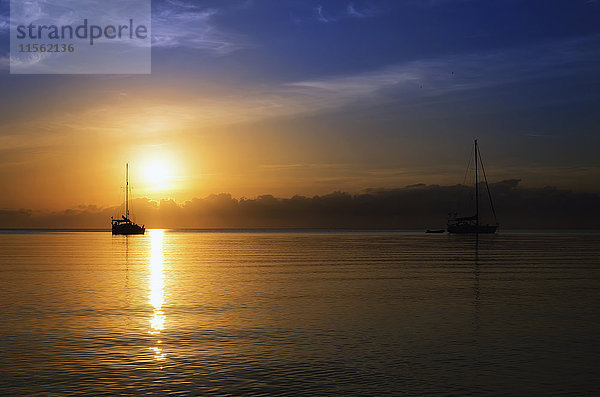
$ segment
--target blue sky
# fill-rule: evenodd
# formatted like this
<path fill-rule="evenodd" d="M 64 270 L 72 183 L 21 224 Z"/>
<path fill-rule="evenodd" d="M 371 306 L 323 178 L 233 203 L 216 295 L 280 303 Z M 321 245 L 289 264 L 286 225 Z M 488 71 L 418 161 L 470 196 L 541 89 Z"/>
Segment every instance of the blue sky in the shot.
<path fill-rule="evenodd" d="M 153 1 L 153 71 L 151 76 L 12 76 L 8 74 L 8 1 L 0 0 L 0 85 L 4 90 L 0 103 L 6 158 L 23 162 L 37 140 L 80 125 L 97 109 L 113 109 L 117 97 L 142 106 L 189 123 L 182 134 L 199 137 L 219 147 L 238 141 L 241 146 L 234 150 L 249 153 L 247 162 L 234 172 L 242 176 L 242 168 L 280 172 L 263 178 L 285 188 L 271 190 L 267 183 L 249 192 L 290 194 L 295 187 L 299 193 L 392 186 L 418 182 L 446 184 L 459 183 L 472 137 L 479 137 L 494 179 L 517 178 L 532 186 L 555 185 L 571 188 L 599 191 L 600 164 L 598 159 L 600 114 L 600 2 L 595 0 L 503 1 L 461 0 L 309 0 Z M 23 127 L 34 118 L 46 126 L 44 131 Z M 162 144 L 171 139 L 164 134 L 152 141 Z M 313 178 L 295 169 L 312 169 Z M 94 133 L 83 127 L 82 134 Z"/>

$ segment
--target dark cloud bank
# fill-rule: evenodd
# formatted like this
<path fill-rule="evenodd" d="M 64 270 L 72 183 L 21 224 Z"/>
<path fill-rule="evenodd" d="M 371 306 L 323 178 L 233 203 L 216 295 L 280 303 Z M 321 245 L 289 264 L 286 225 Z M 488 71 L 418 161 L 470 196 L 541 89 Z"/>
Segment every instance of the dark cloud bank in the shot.
<path fill-rule="evenodd" d="M 448 211 L 456 207 L 458 197 L 464 196 L 464 186 L 413 185 L 402 188 L 381 190 L 371 189 L 358 194 L 336 192 L 322 196 L 307 197 L 299 196 L 283 199 L 267 195 L 251 199 L 236 199 L 227 194 L 213 195 L 179 204 L 169 200 L 158 202 L 142 199 L 135 200 L 133 204 L 136 218 L 151 228 L 384 228 L 419 229 L 444 226 Z M 519 186 L 519 180 L 507 180 L 490 185 L 494 198 L 499 220 L 502 228 L 564 229 L 568 228 L 587 229 L 600 228 L 600 195 L 592 193 L 581 193 L 549 187 L 543 188 L 527 188 Z M 110 216 L 118 214 L 118 208 L 100 208 L 89 206 L 59 212 L 43 213 L 26 210 L 0 210 L 0 228 L 108 228 Z"/>

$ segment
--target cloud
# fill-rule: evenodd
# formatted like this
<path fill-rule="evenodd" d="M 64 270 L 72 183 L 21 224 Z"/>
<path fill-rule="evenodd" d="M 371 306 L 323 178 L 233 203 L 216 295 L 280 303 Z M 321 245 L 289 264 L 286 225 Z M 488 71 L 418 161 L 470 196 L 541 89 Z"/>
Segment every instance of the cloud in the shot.
<path fill-rule="evenodd" d="M 217 26 L 214 18 L 223 11 L 219 8 L 203 7 L 192 2 L 181 0 L 165 0 L 155 4 L 152 17 L 152 45 L 156 48 L 189 48 L 215 55 L 226 55 L 241 49 L 253 46 L 248 38 L 240 34 L 234 33 Z M 25 2 L 20 6 L 23 15 L 29 20 L 37 20 L 43 22 L 54 12 L 53 5 L 46 2 Z M 77 12 L 63 12 L 60 18 L 52 18 L 52 23 L 63 25 L 79 23 L 86 9 L 77 9 Z M 132 14 L 125 1 L 123 6 L 107 10 L 105 18 L 114 19 L 114 15 Z M 45 56 L 34 56 L 20 61 L 28 65 L 35 65 L 45 62 Z M 3 15 L 0 19 L 0 33 L 4 28 L 8 29 L 8 17 Z M 132 41 L 131 46 L 139 45 L 139 42 Z M 247 7 L 247 3 L 243 2 L 242 6 Z"/>
<path fill-rule="evenodd" d="M 489 91 L 504 85 L 543 79 L 554 79 L 580 75 L 584 72 L 594 70 L 595 60 L 600 57 L 599 37 L 593 36 L 528 47 L 478 53 L 458 54 L 437 58 L 405 62 L 359 73 L 331 76 L 267 86 L 248 86 L 242 91 L 208 100 L 199 99 L 188 103 L 190 113 L 205 123 L 228 121 L 232 123 L 329 112 L 348 107 L 374 106 L 392 101 L 396 111 L 426 107 L 441 103 L 447 103 L 449 95 L 460 92 L 466 92 L 489 96 Z M 571 99 L 558 96 L 544 99 L 547 103 L 551 101 L 567 101 Z"/>
<path fill-rule="evenodd" d="M 345 8 L 332 11 L 326 9 L 319 3 L 314 9 L 315 16 L 318 21 L 324 23 L 338 22 L 339 21 L 350 18 L 355 19 L 364 19 L 376 16 L 380 14 L 380 10 L 371 5 L 366 6 L 361 8 L 357 6 L 352 2 L 347 4 Z"/>
<path fill-rule="evenodd" d="M 373 228 L 424 229 L 430 227 L 444 227 L 447 212 L 455 210 L 457 197 L 466 191 L 462 185 L 446 186 L 417 184 L 395 189 L 371 189 L 355 194 L 339 192 L 313 197 L 296 196 L 289 198 L 277 198 L 271 195 L 264 195 L 251 199 L 237 199 L 228 194 L 220 194 L 191 200 L 181 204 L 168 199 L 158 202 L 139 198 L 132 203 L 138 220 L 153 228 L 287 228 Z M 600 195 L 591 193 L 581 193 L 549 187 L 541 188 L 530 188 L 520 187 L 519 180 L 513 179 L 490 184 L 502 229 L 516 228 L 551 229 L 600 228 Z M 118 216 L 119 208 L 99 208 L 95 206 L 82 206 L 58 212 L 43 212 L 27 210 L 0 210 L 0 228 L 107 228 L 111 216 Z"/>
<path fill-rule="evenodd" d="M 590 72 L 600 57 L 600 36 L 592 36 L 527 47 L 477 53 L 460 54 L 437 58 L 411 61 L 357 74 L 332 76 L 318 79 L 288 83 L 281 92 L 295 95 L 300 102 L 302 97 L 316 109 L 340 107 L 355 102 L 394 97 L 412 107 L 421 103 L 429 104 L 445 95 L 459 91 L 472 91 L 521 82 L 578 75 L 586 71 Z"/>
<path fill-rule="evenodd" d="M 215 8 L 202 8 L 196 5 L 177 0 L 168 0 L 166 4 L 159 5 L 153 14 L 153 46 L 160 48 L 190 48 L 206 51 L 218 55 L 225 55 L 241 49 L 251 47 L 250 41 L 244 36 L 224 31 L 216 26 L 213 18 L 221 12 Z"/>
<path fill-rule="evenodd" d="M 198 6 L 194 4 L 183 2 L 185 1 L 177 0 L 167 0 L 167 3 L 173 6 L 182 8 L 187 9 L 198 9 Z"/>
<path fill-rule="evenodd" d="M 361 8 L 360 9 L 355 6 L 354 3 L 349 3 L 346 8 L 346 12 L 348 16 L 354 18 L 363 19 L 375 16 L 379 14 L 379 10 L 372 6 Z"/>
<path fill-rule="evenodd" d="M 129 125 L 144 125 L 149 115 L 162 114 L 187 125 L 223 125 L 326 113 L 348 108 L 386 108 L 386 104 L 393 103 L 394 116 L 406 111 L 417 111 L 439 104 L 448 104 L 449 96 L 459 93 L 470 93 L 464 109 L 467 113 L 477 103 L 478 95 L 490 99 L 492 91 L 501 85 L 544 79 L 557 79 L 581 75 L 594 70 L 600 55 L 599 37 L 593 36 L 542 45 L 479 53 L 450 55 L 445 57 L 400 63 L 360 73 L 328 76 L 314 79 L 268 85 L 246 85 L 241 89 L 207 97 L 185 97 L 185 101 L 166 96 L 151 102 L 142 102 L 144 110 L 139 109 L 140 105 L 123 103 L 100 93 L 97 101 L 88 109 L 78 113 L 58 114 L 55 120 L 37 118 L 42 125 L 70 128 L 74 125 L 82 130 L 93 128 L 110 128 L 116 131 Z M 509 104 L 513 109 L 519 106 L 539 106 L 542 101 L 547 105 L 551 101 L 570 101 L 572 97 L 557 95 L 542 98 L 534 103 L 525 101 L 521 104 L 514 101 Z M 578 99 L 585 99 L 584 95 L 596 95 L 591 91 L 578 93 Z M 0 68 L 9 66 L 5 57 L 0 62 Z M 457 101 L 452 112 L 462 111 Z M 443 112 L 447 105 L 437 112 Z"/>
<path fill-rule="evenodd" d="M 317 5 L 319 6 L 315 7 L 315 11 L 317 15 L 317 19 L 318 21 L 326 23 L 331 21 L 331 20 L 326 18 L 323 13 L 323 6 L 321 5 Z"/>
<path fill-rule="evenodd" d="M 75 29 L 83 25 L 86 20 L 89 28 L 95 25 L 102 27 L 115 24 L 115 21 L 124 21 L 130 19 L 137 21 L 143 21 L 146 25 L 150 20 L 150 5 L 142 0 L 134 1 L 120 2 L 101 0 L 69 0 L 58 3 L 48 0 L 13 2 L 11 10 L 11 24 L 28 26 L 30 24 L 40 26 L 40 37 L 51 37 L 52 33 L 60 37 L 64 34 L 66 38 L 53 43 L 59 44 L 69 44 L 69 32 L 62 31 L 61 26 L 70 26 Z M 15 50 L 11 55 L 11 65 L 15 67 L 14 73 L 84 73 L 89 71 L 88 65 L 95 65 L 97 71 L 104 71 L 101 60 L 109 59 L 111 55 L 128 53 L 139 54 L 139 49 L 145 47 L 149 49 L 138 59 L 144 59 L 144 55 L 149 54 L 150 40 L 119 40 L 95 39 L 94 44 L 102 43 L 101 45 L 76 47 L 77 57 L 72 57 L 65 51 L 22 53 Z M 28 36 L 23 39 L 23 45 L 37 45 L 36 39 Z M 89 29 L 85 35 L 87 41 L 91 44 Z M 132 59 L 122 58 L 124 63 L 128 63 Z M 115 70 L 113 65 L 107 69 Z M 53 29 L 41 29 L 49 26 Z M 35 38 L 35 28 L 32 32 Z"/>
<path fill-rule="evenodd" d="M 10 24 L 9 17 L 6 15 L 4 15 L 0 14 L 0 33 L 3 33 L 9 30 Z"/>

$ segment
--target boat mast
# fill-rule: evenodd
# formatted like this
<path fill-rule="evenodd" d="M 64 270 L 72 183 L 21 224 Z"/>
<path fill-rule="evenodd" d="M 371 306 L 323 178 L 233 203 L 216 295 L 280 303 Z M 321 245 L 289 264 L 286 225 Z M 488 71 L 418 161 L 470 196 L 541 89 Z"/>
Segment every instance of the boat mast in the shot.
<path fill-rule="evenodd" d="M 476 224 L 478 227 L 479 223 L 479 201 L 478 180 L 478 146 L 477 139 L 474 140 L 475 163 L 475 185 L 476 207 Z"/>
<path fill-rule="evenodd" d="M 495 210 L 493 203 L 492 198 L 487 179 L 483 162 L 481 158 L 481 154 L 479 152 L 479 155 L 481 163 L 481 167 L 483 174 L 485 182 L 489 200 L 490 200 L 490 204 L 496 226 L 498 223 L 497 218 Z"/>
<path fill-rule="evenodd" d="M 129 179 L 128 162 L 126 165 L 126 218 L 129 219 L 129 203 L 128 199 L 129 195 Z"/>

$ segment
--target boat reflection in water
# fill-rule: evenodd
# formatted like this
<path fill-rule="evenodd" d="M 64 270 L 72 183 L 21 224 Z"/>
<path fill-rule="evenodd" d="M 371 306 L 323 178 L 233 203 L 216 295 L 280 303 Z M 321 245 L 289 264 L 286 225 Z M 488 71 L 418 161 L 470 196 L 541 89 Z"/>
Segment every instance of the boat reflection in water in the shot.
<path fill-rule="evenodd" d="M 159 337 L 165 326 L 165 316 L 162 307 L 164 302 L 163 279 L 163 245 L 164 231 L 155 229 L 150 231 L 151 252 L 150 263 L 150 275 L 149 302 L 153 307 L 153 315 L 150 321 L 150 325 L 149 334 L 157 336 L 156 345 L 150 348 L 154 353 L 154 359 L 158 361 L 164 360 L 166 356 L 161 346 L 162 341 Z"/>

